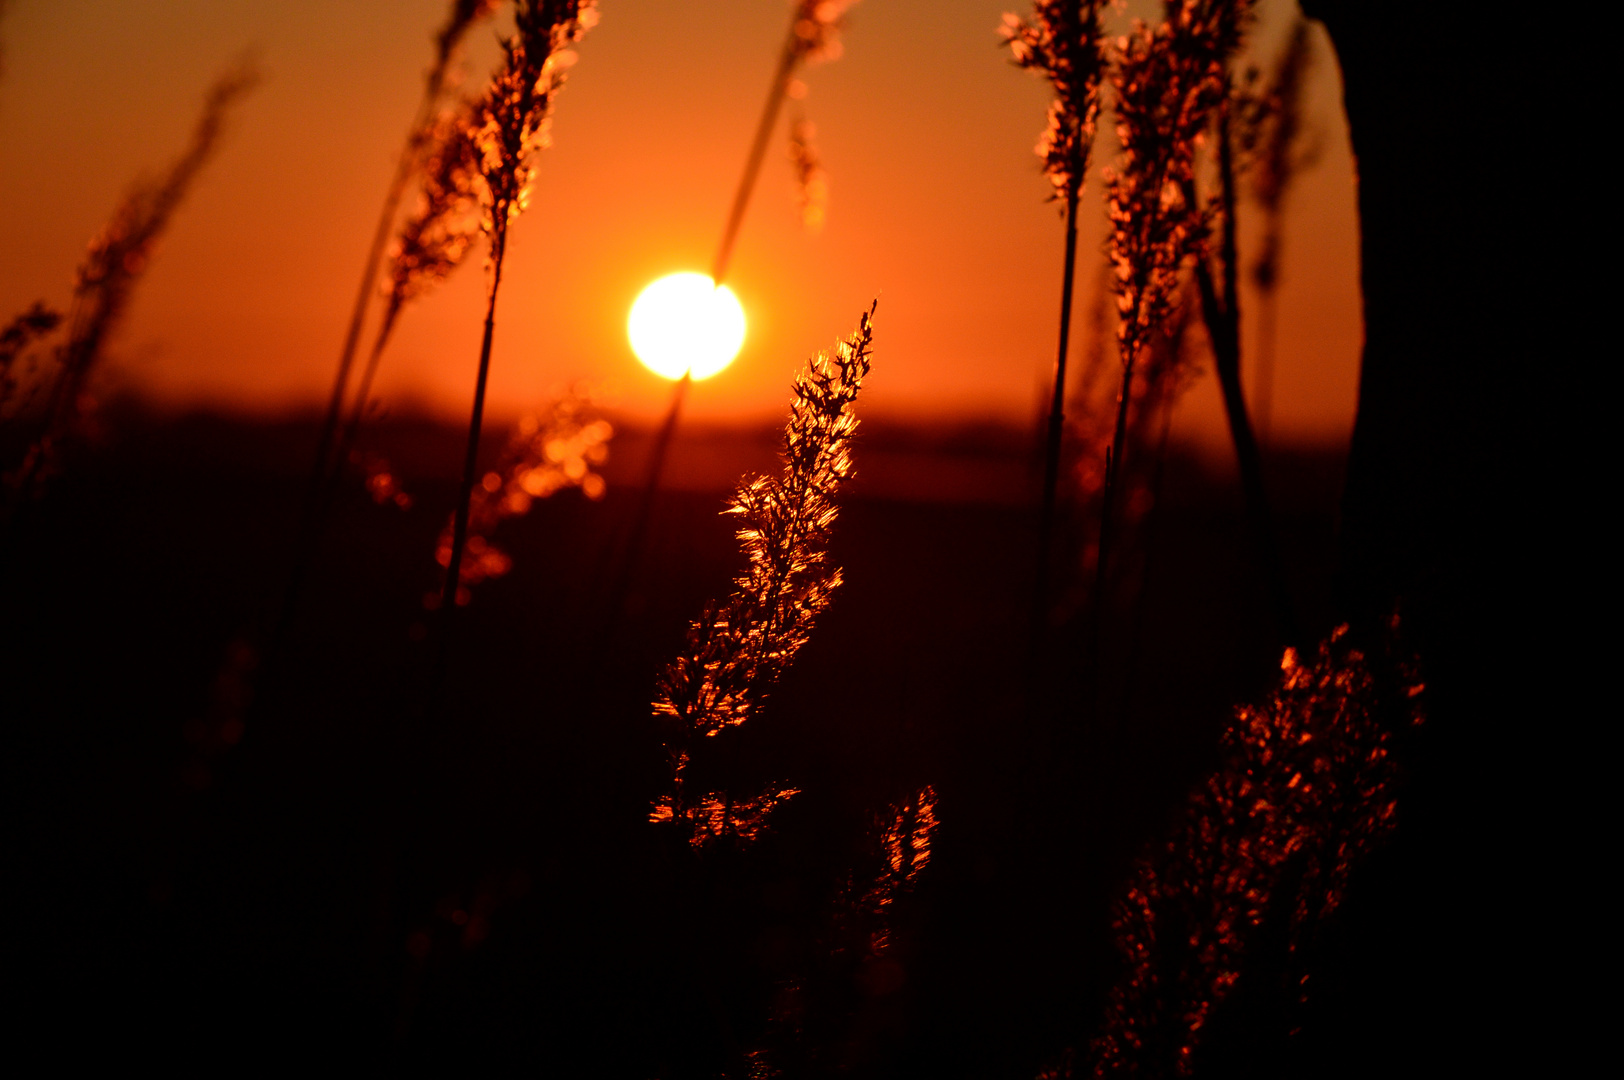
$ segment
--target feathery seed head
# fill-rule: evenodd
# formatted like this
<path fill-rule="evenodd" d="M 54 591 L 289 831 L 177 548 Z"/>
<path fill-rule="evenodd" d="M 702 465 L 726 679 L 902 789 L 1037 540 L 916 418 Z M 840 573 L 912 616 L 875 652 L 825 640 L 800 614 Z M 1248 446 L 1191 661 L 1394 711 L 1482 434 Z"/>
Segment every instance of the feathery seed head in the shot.
<path fill-rule="evenodd" d="M 549 145 L 551 116 L 556 98 L 576 57 L 571 48 L 597 21 L 596 0 L 519 0 L 515 14 L 515 33 L 503 42 L 504 62 L 479 104 L 472 137 L 479 152 L 485 232 L 495 235 L 524 209 L 533 172 L 532 154 Z"/>
<path fill-rule="evenodd" d="M 443 281 L 461 262 L 479 230 L 478 198 L 479 156 L 471 125 L 472 107 L 466 105 L 451 116 L 444 117 L 435 125 L 431 149 L 422 176 L 419 207 L 401 228 L 393 255 L 388 290 L 390 315 L 407 302 Z"/>
<path fill-rule="evenodd" d="M 1194 200 L 1195 154 L 1204 128 L 1227 95 L 1226 61 L 1236 44 L 1251 0 L 1171 0 L 1165 21 L 1153 27 L 1137 22 L 1132 33 L 1119 39 L 1117 61 L 1111 72 L 1118 121 L 1116 130 L 1122 149 L 1119 164 L 1106 175 L 1108 212 L 1113 228 L 1109 249 L 1115 267 L 1119 309 L 1119 342 L 1124 363 L 1131 363 L 1167 314 L 1176 292 L 1180 268 L 1187 258 L 1202 251 L 1211 214 Z"/>
<path fill-rule="evenodd" d="M 1055 96 L 1048 113 L 1048 123 L 1035 149 L 1055 190 L 1055 198 L 1068 202 L 1080 193 L 1097 125 L 1099 87 L 1105 64 L 1100 19 L 1109 0 L 1037 0 L 1030 23 L 1011 12 L 1004 15 L 999 30 L 1017 67 L 1044 74 L 1054 86 Z"/>
<path fill-rule="evenodd" d="M 872 361 L 873 307 L 861 317 L 857 331 L 838 344 L 833 354 L 816 355 L 794 381 L 794 397 L 781 451 L 784 467 L 780 476 L 746 478 L 725 512 L 741 518 L 737 535 L 748 562 L 725 606 L 707 609 L 690 627 L 685 648 L 661 676 L 652 710 L 668 729 L 667 749 L 673 763 L 672 793 L 658 803 L 651 820 L 686 820 L 696 845 L 708 840 L 709 811 L 683 801 L 682 784 L 690 742 L 748 721 L 807 640 L 813 624 L 842 581 L 840 571 L 828 563 L 829 535 L 838 513 L 835 497 L 841 484 L 853 475 L 850 447 L 857 425 L 853 408 Z M 767 810 L 793 793 L 772 794 Z"/>

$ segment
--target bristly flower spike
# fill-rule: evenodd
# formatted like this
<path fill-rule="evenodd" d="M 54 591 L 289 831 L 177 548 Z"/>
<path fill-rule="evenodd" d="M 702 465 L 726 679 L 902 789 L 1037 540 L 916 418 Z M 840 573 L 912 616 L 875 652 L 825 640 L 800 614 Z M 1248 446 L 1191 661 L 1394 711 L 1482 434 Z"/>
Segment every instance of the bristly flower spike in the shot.
<path fill-rule="evenodd" d="M 796 792 L 790 788 L 774 788 L 755 798 L 736 802 L 721 792 L 690 800 L 684 790 L 685 771 L 696 742 L 750 719 L 809 638 L 811 628 L 841 582 L 841 571 L 828 562 L 829 537 L 838 513 L 836 494 L 853 473 L 851 447 L 858 422 L 853 408 L 872 361 L 873 307 L 861 317 L 857 330 L 828 355 L 817 355 L 795 379 L 791 415 L 784 434 L 782 473 L 776 477 L 755 476 L 742 483 L 727 511 L 741 519 L 738 537 L 749 564 L 726 604 L 709 610 L 691 625 L 684 650 L 661 676 L 652 709 L 667 731 L 666 746 L 672 773 L 671 791 L 657 802 L 650 820 L 683 822 L 695 847 L 727 834 L 751 839 L 770 809 Z"/>
<path fill-rule="evenodd" d="M 1096 608 L 1105 583 L 1112 531 L 1113 500 L 1126 439 L 1126 416 L 1135 364 L 1153 335 L 1166 318 L 1178 291 L 1180 270 L 1188 258 L 1202 254 L 1208 232 L 1208 215 L 1192 198 L 1196 151 L 1214 111 L 1227 96 L 1225 61 L 1236 45 L 1251 0 L 1168 0 L 1165 20 L 1153 28 L 1141 23 L 1117 42 L 1118 58 L 1111 70 L 1121 154 L 1117 166 L 1105 172 L 1107 202 L 1112 231 L 1108 248 L 1114 266 L 1118 311 L 1118 344 L 1123 373 L 1102 506 L 1100 554 L 1096 570 Z"/>

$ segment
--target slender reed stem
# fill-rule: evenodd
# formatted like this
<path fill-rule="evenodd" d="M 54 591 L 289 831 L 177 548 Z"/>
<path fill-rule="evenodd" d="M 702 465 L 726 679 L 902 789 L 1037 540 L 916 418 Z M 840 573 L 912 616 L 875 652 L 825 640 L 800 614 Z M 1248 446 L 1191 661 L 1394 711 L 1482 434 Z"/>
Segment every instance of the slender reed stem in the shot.
<path fill-rule="evenodd" d="M 1260 447 L 1269 445 L 1271 436 L 1273 384 L 1274 380 L 1277 306 L 1275 288 L 1271 285 L 1259 291 L 1257 359 L 1253 396 L 1257 436 Z"/>
<path fill-rule="evenodd" d="M 477 460 L 494 327 L 494 319 L 505 247 L 506 221 L 505 215 L 498 217 L 491 240 L 492 279 L 485 322 L 463 474 L 455 515 L 453 542 L 441 599 L 442 619 L 449 621 L 456 602 L 460 579 L 460 572 L 467 536 L 471 498 L 477 470 Z"/>
<path fill-rule="evenodd" d="M 1101 518 L 1094 595 L 1092 599 L 1096 626 L 1103 615 L 1109 558 L 1114 537 L 1114 506 L 1126 443 L 1129 407 L 1137 350 L 1124 356 L 1122 381 L 1120 386 L 1112 442 L 1107 452 L 1101 504 Z"/>
<path fill-rule="evenodd" d="M 1036 595 L 1034 599 L 1034 631 L 1041 632 L 1045 619 L 1047 583 L 1064 424 L 1064 403 L 1072 305 L 1074 289 L 1077 236 L 1077 212 L 1081 185 L 1073 184 L 1068 192 L 1065 215 L 1066 219 L 1065 251 L 1057 354 L 1055 363 L 1051 407 L 1048 421 L 1040 524 Z"/>
<path fill-rule="evenodd" d="M 364 418 L 366 407 L 371 396 L 371 389 L 399 310 L 398 306 L 390 305 L 377 332 L 352 403 L 348 420 L 340 432 L 329 473 L 328 492 L 332 491 L 342 473 L 344 466 Z"/>
<path fill-rule="evenodd" d="M 729 264 L 745 213 L 793 73 L 800 58 L 795 31 L 792 27 L 781 54 L 747 159 L 711 269 L 712 280 L 717 286 L 721 284 Z"/>
<path fill-rule="evenodd" d="M 1268 587 L 1279 634 L 1287 644 L 1298 644 L 1298 634 L 1263 479 L 1261 456 L 1246 406 L 1240 370 L 1240 325 L 1238 297 L 1238 258 L 1235 217 L 1236 191 L 1232 142 L 1227 110 L 1221 110 L 1218 117 L 1218 155 L 1221 207 L 1219 257 L 1223 291 L 1221 296 L 1205 258 L 1196 259 L 1196 277 L 1236 457 L 1253 545 Z"/>

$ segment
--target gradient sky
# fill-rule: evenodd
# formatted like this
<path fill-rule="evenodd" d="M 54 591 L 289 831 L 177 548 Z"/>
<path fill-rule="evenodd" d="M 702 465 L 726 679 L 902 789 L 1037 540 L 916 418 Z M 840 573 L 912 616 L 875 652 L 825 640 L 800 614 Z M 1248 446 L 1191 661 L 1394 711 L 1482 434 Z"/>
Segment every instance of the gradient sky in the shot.
<path fill-rule="evenodd" d="M 445 0 L 10 0 L 0 26 L 0 319 L 38 299 L 65 305 L 79 256 L 136 176 L 162 168 L 181 150 L 207 84 L 246 48 L 254 48 L 269 78 L 240 109 L 222 149 L 171 226 L 116 338 L 106 378 L 172 405 L 269 411 L 317 404 L 326 394 L 371 227 L 417 97 Z M 805 108 L 830 177 L 829 220 L 820 234 L 803 233 L 796 217 L 782 128 L 763 171 L 729 277 L 751 320 L 740 359 L 690 395 L 691 416 L 754 419 L 781 414 L 794 366 L 850 329 L 871 298 L 880 298 L 869 410 L 918 418 L 1031 420 L 1053 360 L 1063 227 L 1033 151 L 1049 96 L 1047 83 L 1010 67 L 995 30 L 1009 0 L 862 0 L 852 12 L 842 60 L 810 70 Z M 664 405 L 668 385 L 639 366 L 626 343 L 625 316 L 640 287 L 665 272 L 708 267 L 788 20 L 786 0 L 602 0 L 602 22 L 583 42 L 527 212 L 516 225 L 499 308 L 490 392 L 495 417 L 522 412 L 574 378 L 594 379 L 624 411 L 651 416 Z M 1323 153 L 1291 195 L 1283 269 L 1275 430 L 1287 439 L 1342 440 L 1351 428 L 1360 340 L 1354 177 L 1333 56 L 1319 31 L 1309 110 Z M 447 286 L 406 311 L 378 385 L 392 405 L 461 414 L 473 389 L 484 289 L 480 265 L 466 265 Z M 1084 335 L 1105 233 L 1099 183 L 1091 176 L 1081 220 L 1078 334 Z M 1206 441 L 1224 437 L 1218 391 L 1208 374 L 1182 405 L 1175 429 Z M 1271 59 L 1295 4 L 1264 0 L 1254 48 Z M 494 30 L 476 30 L 465 65 L 472 86 L 495 62 Z M 1243 246 L 1256 215 L 1242 213 Z"/>

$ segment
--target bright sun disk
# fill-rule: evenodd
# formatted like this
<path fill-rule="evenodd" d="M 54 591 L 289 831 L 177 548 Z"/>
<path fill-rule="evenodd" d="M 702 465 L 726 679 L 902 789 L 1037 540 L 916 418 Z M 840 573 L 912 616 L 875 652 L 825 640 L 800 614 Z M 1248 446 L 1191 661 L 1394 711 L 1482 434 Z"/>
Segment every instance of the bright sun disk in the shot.
<path fill-rule="evenodd" d="M 697 381 L 718 373 L 732 361 L 742 346 L 745 334 L 745 315 L 737 298 L 727 286 L 715 286 L 709 276 L 700 273 L 684 272 L 664 276 L 646 287 L 634 302 L 627 322 L 631 347 L 641 362 L 652 371 L 670 380 L 680 379 L 686 371 Z"/>

